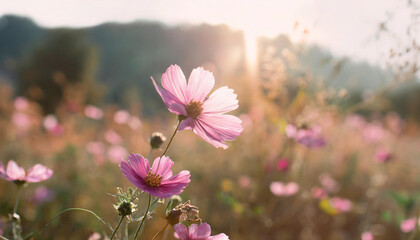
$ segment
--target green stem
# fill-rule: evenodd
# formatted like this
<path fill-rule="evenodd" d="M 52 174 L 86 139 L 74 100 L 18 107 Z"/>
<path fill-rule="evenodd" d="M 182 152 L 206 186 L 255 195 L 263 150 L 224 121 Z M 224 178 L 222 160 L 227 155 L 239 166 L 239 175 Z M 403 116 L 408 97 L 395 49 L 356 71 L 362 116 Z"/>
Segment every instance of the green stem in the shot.
<path fill-rule="evenodd" d="M 13 223 L 12 225 L 13 239 L 18 240 L 22 239 L 21 234 L 21 232 L 20 219 L 14 219 L 17 214 L 17 212 L 19 204 L 22 188 L 22 185 L 18 184 L 17 186 L 18 190 L 17 191 L 15 203 L 13 211 L 12 218 Z"/>
<path fill-rule="evenodd" d="M 158 232 L 157 233 L 153 238 L 152 240 L 155 240 L 165 229 L 169 226 L 169 222 Z"/>
<path fill-rule="evenodd" d="M 110 240 L 112 240 L 114 237 L 122 222 L 123 221 L 125 216 L 121 216 L 120 220 L 117 225 L 112 234 Z"/>
<path fill-rule="evenodd" d="M 169 147 L 171 144 L 177 132 L 181 122 L 183 121 L 180 119 L 178 119 L 178 122 L 174 132 L 172 135 L 170 140 L 167 146 L 166 147 L 166 148 L 161 156 L 161 157 L 166 154 L 167 150 L 168 152 Z"/>
<path fill-rule="evenodd" d="M 150 207 L 151 199 L 151 195 L 149 194 L 148 202 L 146 211 L 145 212 L 142 220 L 138 228 L 134 237 L 134 240 L 136 240 L 139 233 L 142 228 L 143 225 L 147 217 L 148 212 Z"/>
<path fill-rule="evenodd" d="M 112 231 L 113 231 L 112 227 L 101 218 L 95 213 L 92 211 L 87 209 L 81 208 L 69 208 L 62 211 L 49 221 L 42 229 L 39 233 L 38 235 L 41 235 L 48 225 L 58 217 L 62 214 L 68 211 L 82 211 L 87 212 L 93 215 L 101 222 L 105 225 Z"/>

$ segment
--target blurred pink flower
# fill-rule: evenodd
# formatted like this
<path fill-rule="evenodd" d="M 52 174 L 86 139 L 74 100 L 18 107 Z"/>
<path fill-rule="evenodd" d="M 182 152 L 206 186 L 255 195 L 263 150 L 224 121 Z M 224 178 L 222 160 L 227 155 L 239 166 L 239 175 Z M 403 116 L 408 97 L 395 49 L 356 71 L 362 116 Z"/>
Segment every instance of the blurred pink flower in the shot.
<path fill-rule="evenodd" d="M 89 105 L 85 107 L 84 112 L 87 117 L 93 119 L 98 120 L 102 118 L 103 116 L 103 110 L 102 110 L 99 108 L 92 105 Z"/>
<path fill-rule="evenodd" d="M 327 193 L 323 188 L 319 187 L 313 187 L 311 190 L 311 196 L 316 199 L 319 199 L 327 197 L 328 194 Z"/>
<path fill-rule="evenodd" d="M 363 132 L 364 140 L 369 143 L 374 143 L 378 142 L 384 138 L 385 134 L 385 130 L 377 123 L 370 123 L 364 127 Z"/>
<path fill-rule="evenodd" d="M 287 171 L 289 168 L 289 160 L 287 158 L 283 157 L 284 158 L 280 158 L 277 163 L 277 170 L 280 171 Z"/>
<path fill-rule="evenodd" d="M 325 146 L 326 143 L 324 138 L 321 135 L 321 129 L 319 126 L 315 126 L 311 128 L 303 128 L 297 129 L 297 127 L 293 125 L 289 124 L 288 124 L 285 129 L 287 137 L 294 139 L 299 143 L 307 147 L 312 148 L 317 148 Z"/>
<path fill-rule="evenodd" d="M 331 204 L 333 208 L 337 210 L 341 213 L 350 211 L 352 209 L 353 205 L 353 204 L 350 200 L 342 198 L 336 197 L 334 197 L 330 199 Z"/>
<path fill-rule="evenodd" d="M 223 233 L 214 236 L 210 236 L 211 232 L 211 228 L 209 224 L 205 223 L 201 223 L 200 225 L 195 224 L 191 224 L 188 228 L 183 224 L 181 223 L 177 223 L 179 224 L 174 225 L 175 237 L 182 240 L 229 240 L 228 236 Z"/>
<path fill-rule="evenodd" d="M 376 158 L 377 162 L 381 163 L 385 163 L 390 161 L 393 157 L 393 156 L 389 151 L 382 149 L 378 149 L 376 153 Z"/>
<path fill-rule="evenodd" d="M 319 181 L 320 179 L 321 184 L 326 191 L 330 193 L 332 193 L 338 191 L 339 187 L 339 184 L 328 174 L 324 173 L 319 176 Z"/>
<path fill-rule="evenodd" d="M 93 234 L 89 236 L 88 240 L 100 240 L 101 239 L 101 235 L 98 233 L 97 232 L 93 233 Z"/>
<path fill-rule="evenodd" d="M 14 102 L 14 106 L 16 110 L 21 111 L 25 110 L 29 105 L 29 104 L 28 100 L 24 97 L 17 97 Z"/>
<path fill-rule="evenodd" d="M 143 191 L 147 192 L 151 195 L 160 198 L 167 198 L 182 193 L 184 188 L 187 186 L 190 181 L 190 172 L 185 170 L 174 176 L 171 170 L 174 163 L 169 157 L 164 156 L 156 158 L 153 163 L 152 168 L 150 168 L 149 161 L 140 154 L 130 154 L 127 161 L 122 161 L 120 167 L 123 174 L 131 183 Z"/>
<path fill-rule="evenodd" d="M 286 183 L 278 182 L 272 182 L 270 185 L 270 189 L 273 194 L 277 196 L 290 196 L 296 194 L 299 190 L 299 186 L 297 183 L 293 182 Z"/>
<path fill-rule="evenodd" d="M 355 114 L 354 114 L 346 117 L 345 122 L 348 125 L 353 128 L 355 128 L 359 129 L 363 127 L 367 124 L 365 120 L 362 116 Z"/>
<path fill-rule="evenodd" d="M 118 163 L 120 163 L 123 159 L 128 154 L 127 150 L 123 147 L 119 145 L 112 145 L 108 150 L 107 154 L 109 159 L 113 162 Z"/>
<path fill-rule="evenodd" d="M 43 125 L 46 130 L 54 135 L 59 135 L 63 133 L 63 128 L 58 122 L 57 118 L 52 114 L 48 115 L 44 118 Z"/>
<path fill-rule="evenodd" d="M 416 218 L 410 218 L 408 219 L 407 219 L 401 222 L 400 227 L 402 232 L 403 231 L 405 233 L 411 232 L 415 230 L 416 226 Z"/>
<path fill-rule="evenodd" d="M 41 186 L 36 189 L 34 193 L 31 197 L 31 202 L 35 203 L 33 204 L 38 204 L 51 201 L 52 200 L 53 200 L 55 193 L 48 188 L 44 186 Z"/>
<path fill-rule="evenodd" d="M 141 121 L 138 117 L 134 116 L 131 116 L 129 120 L 128 124 L 131 129 L 135 130 L 141 127 L 142 126 L 142 122 Z"/>
<path fill-rule="evenodd" d="M 116 112 L 115 113 L 113 118 L 116 123 L 120 124 L 124 124 L 128 123 L 128 122 L 130 118 L 130 113 L 128 111 L 124 110 L 119 110 Z"/>
<path fill-rule="evenodd" d="M 374 240 L 373 234 L 370 232 L 363 232 L 361 236 L 361 240 Z"/>
<path fill-rule="evenodd" d="M 245 176 L 240 176 L 238 180 L 239 186 L 245 189 L 248 188 L 251 184 L 251 178 L 247 176 L 243 175 Z"/>
<path fill-rule="evenodd" d="M 105 147 L 103 143 L 101 142 L 89 142 L 88 144 L 87 142 L 86 148 L 87 152 L 93 155 L 99 155 L 104 153 L 105 149 Z"/>
<path fill-rule="evenodd" d="M 176 65 L 171 65 L 163 75 L 161 82 L 164 89 L 160 88 L 152 78 L 155 87 L 165 104 L 171 112 L 179 115 L 182 120 L 178 130 L 192 129 L 194 133 L 216 147 L 221 147 L 225 149 L 228 147 L 224 142 L 233 140 L 240 135 L 243 130 L 240 119 L 236 116 L 223 114 L 238 108 L 238 104 L 237 95 L 233 93 L 233 90 L 226 87 L 222 87 L 213 92 L 208 98 L 207 96 L 212 89 L 215 81 L 212 73 L 200 67 L 193 70 L 188 81 L 188 85 L 185 77 L 181 69 Z"/>
<path fill-rule="evenodd" d="M 12 116 L 12 123 L 17 127 L 19 131 L 24 131 L 28 130 L 31 124 L 31 120 L 29 116 L 27 114 L 20 112 L 14 112 Z"/>
<path fill-rule="evenodd" d="M 4 170 L 3 164 L 0 163 L 0 178 L 2 178 L 8 181 L 15 182 L 31 182 L 35 183 L 36 182 L 40 182 L 48 179 L 52 176 L 53 172 L 52 170 L 40 164 L 35 165 L 27 171 L 27 175 L 24 169 L 18 166 L 16 162 L 12 160 L 11 159 L 8 163 L 6 171 L 5 168 Z"/>
<path fill-rule="evenodd" d="M 104 135 L 105 136 L 105 140 L 110 143 L 113 144 L 120 144 L 122 141 L 123 140 L 118 133 L 117 133 L 113 130 L 107 130 Z"/>

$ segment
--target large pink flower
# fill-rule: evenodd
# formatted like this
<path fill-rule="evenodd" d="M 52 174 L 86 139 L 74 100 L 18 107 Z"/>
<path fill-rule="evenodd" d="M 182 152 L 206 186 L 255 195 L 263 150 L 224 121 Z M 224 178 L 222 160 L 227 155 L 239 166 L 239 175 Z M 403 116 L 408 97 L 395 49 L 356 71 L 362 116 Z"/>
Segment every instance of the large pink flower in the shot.
<path fill-rule="evenodd" d="M 223 114 L 238 108 L 237 96 L 232 90 L 225 86 L 220 88 L 215 91 L 208 97 L 207 96 L 214 86 L 215 81 L 212 73 L 200 67 L 193 70 L 187 83 L 185 76 L 179 66 L 175 65 L 171 65 L 163 75 L 161 82 L 164 89 L 160 88 L 152 78 L 154 84 L 156 89 L 162 98 L 165 104 L 171 112 L 179 115 L 182 120 L 178 130 L 190 129 L 205 140 L 216 147 L 228 148 L 224 141 L 234 140 L 243 130 L 240 119 L 232 115 Z"/>
<path fill-rule="evenodd" d="M 182 240 L 229 240 L 228 236 L 222 233 L 214 236 L 210 236 L 211 232 L 211 228 L 209 224 L 205 223 L 201 223 L 200 225 L 194 224 L 191 225 L 187 228 L 184 224 L 180 223 L 179 223 L 175 225 L 174 224 L 175 236 L 178 238 Z"/>
<path fill-rule="evenodd" d="M 153 196 L 160 198 L 167 198 L 182 193 L 183 189 L 187 186 L 190 181 L 190 172 L 185 170 L 174 176 L 171 169 L 174 163 L 169 157 L 164 156 L 156 158 L 151 169 L 148 160 L 139 154 L 130 154 L 127 161 L 122 161 L 120 166 L 123 174 L 131 183 L 140 189 L 147 192 Z"/>
<path fill-rule="evenodd" d="M 25 171 L 23 168 L 19 167 L 15 161 L 12 160 L 8 162 L 7 168 L 6 171 L 1 163 L 0 164 L 0 177 L 8 181 L 15 182 L 40 182 L 48 179 L 52 176 L 53 172 L 52 170 L 40 164 L 36 164 L 25 173 Z"/>

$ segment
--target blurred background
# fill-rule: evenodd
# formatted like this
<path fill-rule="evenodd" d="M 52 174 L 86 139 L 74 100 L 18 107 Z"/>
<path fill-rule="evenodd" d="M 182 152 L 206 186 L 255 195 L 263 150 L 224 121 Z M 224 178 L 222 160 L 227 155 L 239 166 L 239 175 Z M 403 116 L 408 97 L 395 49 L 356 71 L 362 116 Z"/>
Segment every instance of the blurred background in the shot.
<path fill-rule="evenodd" d="M 244 133 L 225 150 L 216 149 L 189 131 L 179 132 L 168 153 L 175 162 L 175 172 L 185 169 L 192 171 L 192 181 L 181 196 L 199 207 L 202 219 L 212 225 L 213 234 L 224 232 L 232 239 L 325 239 L 329 240 L 418 239 L 416 225 L 419 210 L 420 104 L 419 62 L 420 58 L 420 2 L 416 0 L 380 0 L 342 2 L 333 0 L 261 1 L 168 1 L 95 1 L 18 1 L 0 0 L 0 161 L 4 164 L 13 159 L 26 169 L 39 162 L 55 170 L 51 180 L 25 187 L 20 208 L 24 233 L 37 232 L 61 210 L 71 207 L 81 207 L 93 210 L 113 225 L 118 218 L 112 206 L 118 200 L 107 193 L 116 193 L 116 186 L 126 188 L 131 186 L 121 173 L 117 164 L 131 152 L 147 155 L 150 149 L 149 138 L 154 131 L 160 131 L 169 138 L 177 118 L 168 112 L 150 80 L 150 76 L 159 79 L 169 65 L 176 64 L 182 68 L 187 79 L 192 69 L 201 66 L 214 73 L 217 87 L 228 85 L 237 92 L 240 108 L 231 113 L 243 119 Z M 38 239 L 104 239 L 105 229 L 95 218 L 81 212 L 65 213 L 53 222 Z M 9 182 L 0 181 L 0 228 L 6 236 L 11 236 L 8 215 L 12 210 L 17 188 Z M 165 225 L 163 205 L 156 209 L 156 218 L 148 222 L 143 237 L 148 240 Z M 168 229 L 164 238 L 172 239 L 172 230 Z M 138 216 L 144 211 L 141 205 Z"/>

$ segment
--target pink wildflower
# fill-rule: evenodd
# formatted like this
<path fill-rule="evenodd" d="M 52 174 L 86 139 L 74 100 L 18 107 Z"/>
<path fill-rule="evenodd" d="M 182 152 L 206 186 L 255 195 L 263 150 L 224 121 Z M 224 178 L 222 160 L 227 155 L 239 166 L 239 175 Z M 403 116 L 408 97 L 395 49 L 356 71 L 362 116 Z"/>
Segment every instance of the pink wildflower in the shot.
<path fill-rule="evenodd" d="M 313 187 L 311 190 L 311 196 L 316 199 L 321 199 L 327 197 L 328 194 L 326 193 L 328 192 L 323 189 L 324 188 L 318 187 Z"/>
<path fill-rule="evenodd" d="M 414 231 L 416 227 L 416 218 L 410 218 L 408 219 L 407 219 L 401 222 L 400 227 L 402 232 L 403 231 L 404 233 L 408 233 Z"/>
<path fill-rule="evenodd" d="M 210 236 L 211 232 L 211 228 L 209 224 L 205 223 L 201 223 L 200 225 L 194 224 L 191 225 L 187 228 L 184 224 L 180 223 L 179 223 L 173 226 L 175 233 L 175 237 L 180 239 L 183 240 L 229 240 L 228 236 L 223 233 L 214 236 Z"/>
<path fill-rule="evenodd" d="M 104 135 L 105 136 L 105 140 L 110 143 L 113 144 L 120 144 L 122 141 L 123 140 L 119 134 L 113 130 L 107 130 Z"/>
<path fill-rule="evenodd" d="M 187 83 L 186 79 L 181 69 L 176 65 L 171 65 L 163 75 L 161 80 L 163 88 L 159 87 L 152 78 L 155 87 L 165 104 L 171 112 L 179 115 L 182 121 L 178 130 L 192 129 L 194 133 L 216 147 L 221 147 L 225 149 L 228 147 L 224 141 L 230 141 L 235 139 L 243 131 L 242 122 L 237 116 L 223 114 L 238 108 L 237 95 L 233 93 L 233 90 L 226 87 L 222 87 L 213 92 L 208 98 L 207 96 L 212 89 L 215 81 L 212 73 L 200 67 L 193 70 Z"/>
<path fill-rule="evenodd" d="M 372 233 L 370 232 L 363 232 L 361 236 L 361 240 L 374 240 L 374 237 Z"/>
<path fill-rule="evenodd" d="M 272 182 L 270 185 L 270 189 L 273 194 L 277 196 L 291 196 L 298 192 L 299 190 L 299 186 L 297 183 L 293 182 L 285 183 L 287 184 L 280 182 Z"/>
<path fill-rule="evenodd" d="M 288 170 L 289 168 L 289 161 L 288 159 L 283 157 L 284 158 L 280 158 L 277 163 L 277 170 L 279 171 L 283 171 L 283 172 Z"/>
<path fill-rule="evenodd" d="M 322 147 L 326 144 L 325 140 L 321 135 L 321 128 L 317 126 L 310 128 L 299 128 L 299 130 L 296 126 L 289 124 L 288 124 L 285 129 L 287 137 L 295 139 L 298 143 L 299 143 L 307 147 L 312 148 L 317 148 Z"/>
<path fill-rule="evenodd" d="M 25 110 L 29 105 L 29 104 L 28 100 L 24 97 L 17 97 L 14 102 L 14 106 L 16 110 L 21 111 Z"/>
<path fill-rule="evenodd" d="M 26 114 L 21 112 L 14 112 L 12 116 L 12 122 L 18 129 L 18 130 L 23 132 L 29 129 L 31 125 L 31 121 L 30 117 Z"/>
<path fill-rule="evenodd" d="M 120 110 L 115 113 L 113 118 L 116 123 L 121 124 L 125 124 L 129 121 L 130 117 L 130 113 L 128 111 L 124 110 Z"/>
<path fill-rule="evenodd" d="M 376 153 L 376 158 L 377 162 L 381 163 L 385 163 L 390 161 L 393 157 L 393 156 L 389 151 L 382 149 L 378 149 Z"/>
<path fill-rule="evenodd" d="M 92 105 L 88 105 L 87 107 L 86 105 L 84 112 L 86 116 L 92 119 L 98 120 L 102 118 L 103 116 L 103 111 L 99 108 L 96 107 Z"/>
<path fill-rule="evenodd" d="M 112 162 L 119 163 L 120 163 L 123 158 L 128 154 L 127 150 L 123 147 L 119 145 L 112 145 L 108 150 L 107 155 L 108 153 L 108 157 Z"/>
<path fill-rule="evenodd" d="M 338 191 L 340 187 L 336 180 L 335 180 L 328 174 L 325 173 L 319 176 L 319 178 L 320 182 L 323 187 L 327 192 L 332 193 Z"/>
<path fill-rule="evenodd" d="M 62 134 L 64 130 L 63 128 L 58 122 L 57 118 L 52 114 L 51 114 L 49 115 L 48 115 L 44 118 L 43 125 L 46 130 L 54 135 L 58 135 Z"/>
<path fill-rule="evenodd" d="M 378 142 L 384 138 L 386 133 L 385 131 L 379 123 L 370 123 L 364 127 L 363 132 L 364 140 L 369 143 L 374 143 Z"/>
<path fill-rule="evenodd" d="M 138 117 L 134 116 L 131 116 L 128 122 L 128 126 L 132 129 L 135 130 L 141 127 L 142 126 L 142 122 L 141 121 Z"/>
<path fill-rule="evenodd" d="M 342 198 L 336 197 L 334 197 L 330 199 L 331 204 L 333 208 L 337 210 L 341 213 L 350 211 L 352 209 L 353 205 L 353 204 L 350 200 Z"/>
<path fill-rule="evenodd" d="M 174 163 L 169 157 L 163 156 L 155 159 L 151 169 L 148 160 L 141 155 L 137 154 L 130 154 L 128 157 L 128 161 L 122 161 L 120 167 L 124 176 L 134 185 L 140 189 L 147 192 L 151 195 L 160 198 L 167 198 L 182 193 L 184 188 L 187 186 L 190 181 L 190 172 L 185 170 L 173 176 L 171 169 Z"/>
<path fill-rule="evenodd" d="M 245 176 L 240 176 L 238 180 L 239 186 L 245 189 L 249 187 L 250 187 L 251 183 L 251 178 L 247 176 L 243 175 Z"/>
<path fill-rule="evenodd" d="M 15 161 L 12 160 L 8 162 L 7 168 L 6 171 L 1 163 L 0 164 L 0 177 L 8 181 L 13 182 L 19 183 L 24 182 L 40 182 L 49 179 L 52 175 L 53 171 L 50 169 L 40 164 L 36 164 L 25 173 L 25 171 L 23 168 L 19 167 Z"/>
<path fill-rule="evenodd" d="M 36 189 L 34 193 L 31 197 L 31 201 L 35 204 L 38 204 L 51 201 L 54 197 L 55 195 L 53 191 L 52 191 L 48 188 L 44 186 L 41 186 Z"/>

